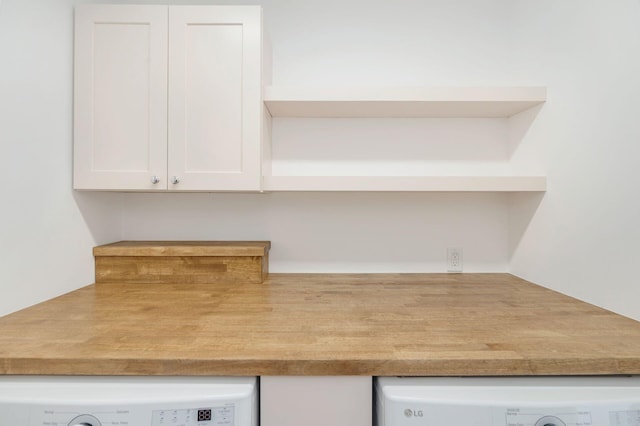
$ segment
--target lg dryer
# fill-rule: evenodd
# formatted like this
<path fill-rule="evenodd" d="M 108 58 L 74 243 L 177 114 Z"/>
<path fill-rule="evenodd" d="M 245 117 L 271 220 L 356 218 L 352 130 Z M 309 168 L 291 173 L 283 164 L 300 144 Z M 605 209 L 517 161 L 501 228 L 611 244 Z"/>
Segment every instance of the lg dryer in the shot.
<path fill-rule="evenodd" d="M 379 426 L 640 426 L 640 377 L 528 377 L 506 378 L 378 378 L 375 385 L 376 401 L 376 421 Z"/>

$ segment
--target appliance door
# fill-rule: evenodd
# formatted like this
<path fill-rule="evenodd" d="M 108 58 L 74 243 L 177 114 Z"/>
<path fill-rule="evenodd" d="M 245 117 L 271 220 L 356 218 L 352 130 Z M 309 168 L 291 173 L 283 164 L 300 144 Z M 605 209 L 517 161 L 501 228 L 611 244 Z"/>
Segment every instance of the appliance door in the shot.
<path fill-rule="evenodd" d="M 376 378 L 376 425 L 381 426 L 425 426 L 429 425 L 468 426 L 640 426 L 640 376 L 621 377 L 529 377 L 497 378 Z"/>
<path fill-rule="evenodd" d="M 31 426 L 148 426 L 258 426 L 257 378 L 211 377 L 74 377 L 52 376 L 0 376 L 0 425 Z"/>

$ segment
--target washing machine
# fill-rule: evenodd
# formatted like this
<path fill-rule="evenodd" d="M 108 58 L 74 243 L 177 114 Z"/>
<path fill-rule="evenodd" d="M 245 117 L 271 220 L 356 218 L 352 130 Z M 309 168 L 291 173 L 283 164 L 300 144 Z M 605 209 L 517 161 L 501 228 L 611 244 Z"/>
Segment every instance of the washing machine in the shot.
<path fill-rule="evenodd" d="M 379 426 L 640 426 L 640 376 L 610 377 L 524 377 L 502 378 L 416 378 L 388 377 L 375 379 L 375 423 Z"/>
<path fill-rule="evenodd" d="M 48 376 L 0 376 L 0 425 L 5 426 L 192 426 L 258 426 L 258 389 L 256 377 L 74 377 Z"/>

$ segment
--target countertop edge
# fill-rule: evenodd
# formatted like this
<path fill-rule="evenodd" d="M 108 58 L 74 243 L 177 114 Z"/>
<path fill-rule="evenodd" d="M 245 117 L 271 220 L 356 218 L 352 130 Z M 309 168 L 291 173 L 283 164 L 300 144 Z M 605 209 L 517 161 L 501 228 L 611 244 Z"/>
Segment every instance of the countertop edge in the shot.
<path fill-rule="evenodd" d="M 622 359 L 618 358 L 584 359 L 576 358 L 542 359 L 497 359 L 458 360 L 452 359 L 428 360 L 294 360 L 186 360 L 156 359 L 152 360 L 126 359 L 97 360 L 93 358 L 53 359 L 10 359 L 2 359 L 0 375 L 87 375 L 126 376 L 412 376 L 435 377 L 455 376 L 463 377 L 500 376 L 580 376 L 633 375 L 640 374 L 640 358 Z"/>

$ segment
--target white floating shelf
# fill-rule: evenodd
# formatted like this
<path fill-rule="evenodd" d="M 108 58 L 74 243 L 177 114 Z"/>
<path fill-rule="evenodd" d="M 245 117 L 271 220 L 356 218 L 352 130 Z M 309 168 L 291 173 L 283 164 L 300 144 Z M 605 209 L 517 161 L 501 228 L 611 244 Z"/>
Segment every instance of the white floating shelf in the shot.
<path fill-rule="evenodd" d="M 473 192 L 541 192 L 546 191 L 546 176 L 541 176 L 263 176 L 263 190 L 268 191 L 302 191 L 407 191 Z"/>
<path fill-rule="evenodd" d="M 401 117 L 508 117 L 540 104 L 546 101 L 546 87 L 367 87 L 303 87 L 267 86 L 264 93 L 264 102 L 273 117 L 350 117 L 355 118 L 372 117 L 377 118 L 388 117 L 392 118 Z"/>

